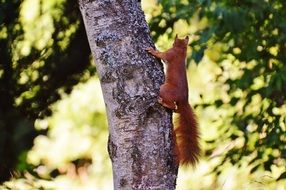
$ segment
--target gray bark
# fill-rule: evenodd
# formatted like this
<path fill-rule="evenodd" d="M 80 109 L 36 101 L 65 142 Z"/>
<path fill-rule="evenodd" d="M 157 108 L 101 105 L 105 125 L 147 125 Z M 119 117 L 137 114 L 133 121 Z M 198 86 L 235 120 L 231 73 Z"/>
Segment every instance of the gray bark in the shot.
<path fill-rule="evenodd" d="M 157 101 L 160 87 L 164 79 L 162 64 L 157 60 L 146 52 L 145 48 L 154 46 L 149 34 L 149 30 L 139 3 L 134 0 L 80 0 L 79 3 L 85 26 L 89 42 L 100 80 L 108 117 L 109 133 L 110 133 L 108 145 L 109 154 L 112 162 L 114 187 L 115 190 L 121 189 L 132 190 L 130 189 L 143 190 L 151 189 L 162 190 L 170 190 L 175 189 L 178 166 L 175 161 L 174 150 L 174 144 L 171 113 L 162 107 Z"/>

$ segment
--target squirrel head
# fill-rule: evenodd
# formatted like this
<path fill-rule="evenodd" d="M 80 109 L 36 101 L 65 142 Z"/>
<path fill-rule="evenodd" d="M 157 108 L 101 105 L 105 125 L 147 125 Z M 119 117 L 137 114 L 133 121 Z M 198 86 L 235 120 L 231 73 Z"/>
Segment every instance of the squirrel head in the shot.
<path fill-rule="evenodd" d="M 187 36 L 183 39 L 179 39 L 177 35 L 176 35 L 174 43 L 173 42 L 173 47 L 186 48 L 187 48 L 189 39 L 189 37 Z"/>

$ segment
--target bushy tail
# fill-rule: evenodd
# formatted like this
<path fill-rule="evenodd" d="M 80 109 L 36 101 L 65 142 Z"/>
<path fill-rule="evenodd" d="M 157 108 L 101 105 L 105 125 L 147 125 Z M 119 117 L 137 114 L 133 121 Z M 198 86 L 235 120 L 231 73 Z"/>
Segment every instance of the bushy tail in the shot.
<path fill-rule="evenodd" d="M 179 117 L 177 122 L 177 126 L 175 130 L 176 137 L 177 143 L 177 148 L 179 160 L 180 164 L 186 165 L 190 164 L 194 166 L 198 161 L 198 158 L 200 154 L 199 136 L 198 125 L 195 114 L 194 113 L 190 105 L 189 104 L 185 104 L 180 106 L 177 112 L 179 113 Z"/>

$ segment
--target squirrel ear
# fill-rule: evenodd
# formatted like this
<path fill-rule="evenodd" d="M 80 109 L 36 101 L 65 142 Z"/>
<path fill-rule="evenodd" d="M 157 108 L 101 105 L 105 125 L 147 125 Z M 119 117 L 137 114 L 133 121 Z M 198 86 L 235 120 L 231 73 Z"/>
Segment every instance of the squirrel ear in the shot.
<path fill-rule="evenodd" d="M 175 39 L 176 41 L 178 38 L 178 34 L 176 34 Z"/>
<path fill-rule="evenodd" d="M 189 38 L 189 36 L 186 36 L 184 40 L 185 40 L 186 44 L 188 44 Z"/>

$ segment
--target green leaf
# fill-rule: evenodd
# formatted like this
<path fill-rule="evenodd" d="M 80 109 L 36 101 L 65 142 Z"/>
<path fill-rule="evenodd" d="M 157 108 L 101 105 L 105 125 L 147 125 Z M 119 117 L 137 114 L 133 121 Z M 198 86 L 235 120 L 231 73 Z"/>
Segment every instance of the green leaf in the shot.
<path fill-rule="evenodd" d="M 286 179 L 286 172 L 283 172 L 277 179 L 277 181 L 284 179 Z"/>
<path fill-rule="evenodd" d="M 204 55 L 205 48 L 203 48 L 205 47 L 201 48 L 197 51 L 195 50 L 194 49 L 192 53 L 192 57 L 191 58 L 197 63 L 199 63 L 202 59 Z"/>

